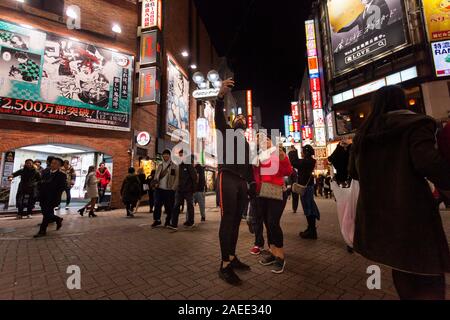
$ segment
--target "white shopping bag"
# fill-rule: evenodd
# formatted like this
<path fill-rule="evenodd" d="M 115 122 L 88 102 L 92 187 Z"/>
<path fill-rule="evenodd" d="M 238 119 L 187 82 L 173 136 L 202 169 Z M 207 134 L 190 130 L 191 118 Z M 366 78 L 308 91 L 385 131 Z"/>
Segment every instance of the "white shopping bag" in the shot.
<path fill-rule="evenodd" d="M 350 247 L 353 247 L 353 244 L 355 225 L 356 210 L 360 187 L 358 181 L 353 180 L 351 184 L 350 188 L 341 188 L 334 180 L 332 183 L 332 190 L 335 196 L 337 204 L 337 210 L 338 218 L 342 234 L 345 241 Z"/>

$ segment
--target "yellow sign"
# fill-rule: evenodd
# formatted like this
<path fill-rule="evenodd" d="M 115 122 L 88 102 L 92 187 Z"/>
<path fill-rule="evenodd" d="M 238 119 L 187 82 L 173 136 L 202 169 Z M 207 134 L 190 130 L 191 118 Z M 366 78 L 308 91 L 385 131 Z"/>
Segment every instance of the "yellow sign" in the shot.
<path fill-rule="evenodd" d="M 346 1 L 338 0 L 328 0 L 327 4 L 328 8 L 329 20 L 332 30 L 337 33 L 343 28 L 350 24 L 358 18 L 364 11 L 365 7 L 361 0 L 344 0 Z"/>
<path fill-rule="evenodd" d="M 424 15 L 427 27 L 427 32 L 429 41 L 447 40 L 450 39 L 450 0 L 422 0 L 423 5 Z"/>

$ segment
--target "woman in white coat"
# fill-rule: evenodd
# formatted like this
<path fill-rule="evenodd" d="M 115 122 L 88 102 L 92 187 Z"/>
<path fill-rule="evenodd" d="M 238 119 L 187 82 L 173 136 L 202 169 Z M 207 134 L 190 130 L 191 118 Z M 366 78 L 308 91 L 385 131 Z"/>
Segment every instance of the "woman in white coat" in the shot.
<path fill-rule="evenodd" d="M 84 190 L 86 191 L 85 196 L 86 199 L 90 199 L 90 201 L 84 207 L 77 211 L 82 217 L 84 214 L 85 210 L 89 208 L 89 217 L 97 217 L 94 212 L 96 203 L 98 198 L 97 180 L 96 175 L 96 171 L 94 166 L 90 166 L 88 170 L 88 173 L 85 180 Z"/>

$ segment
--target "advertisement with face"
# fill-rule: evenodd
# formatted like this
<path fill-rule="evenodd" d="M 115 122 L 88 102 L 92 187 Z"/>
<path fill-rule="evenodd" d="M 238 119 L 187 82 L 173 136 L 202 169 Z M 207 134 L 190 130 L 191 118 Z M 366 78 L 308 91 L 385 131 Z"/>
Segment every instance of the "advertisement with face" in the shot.
<path fill-rule="evenodd" d="M 133 57 L 110 50 L 53 34 L 30 29 L 4 21 L 0 21 L 0 111 L 0 116 L 4 118 L 11 117 L 20 120 L 32 120 L 39 117 L 41 122 L 128 131 L 130 124 L 131 105 L 133 96 L 132 86 L 133 64 Z"/>
<path fill-rule="evenodd" d="M 404 27 L 406 18 L 402 0 L 327 0 L 327 7 L 331 45 L 331 53 L 334 64 L 334 72 L 335 76 L 342 74 L 360 66 L 372 59 L 376 59 L 383 55 L 401 48 L 408 44 L 407 36 Z"/>
<path fill-rule="evenodd" d="M 177 135 L 175 136 L 184 140 L 186 138 L 175 134 L 176 129 L 187 132 L 189 131 L 189 80 L 186 74 L 176 62 L 172 56 L 168 55 L 168 64 L 167 77 L 168 83 L 167 106 L 167 133 L 171 136 Z"/>

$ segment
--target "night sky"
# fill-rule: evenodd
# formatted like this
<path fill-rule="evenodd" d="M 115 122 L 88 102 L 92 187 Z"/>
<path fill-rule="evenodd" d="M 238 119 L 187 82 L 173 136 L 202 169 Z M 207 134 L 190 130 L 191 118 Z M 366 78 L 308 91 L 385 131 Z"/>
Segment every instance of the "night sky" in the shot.
<path fill-rule="evenodd" d="M 282 1 L 256 0 L 230 0 L 226 1 L 194 0 L 211 37 L 214 45 L 220 56 L 227 56 L 230 67 L 234 72 L 238 90 L 252 89 L 254 93 L 254 105 L 262 108 L 263 126 L 270 129 L 276 128 L 283 129 L 283 115 L 290 113 L 290 102 L 294 101 L 296 89 L 300 87 L 306 62 L 305 55 L 305 41 L 304 20 L 308 17 L 311 6 L 311 0 L 286 0 Z"/>

